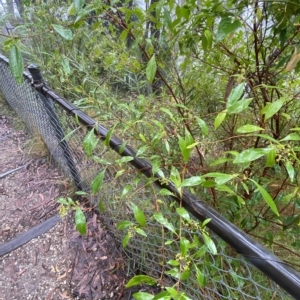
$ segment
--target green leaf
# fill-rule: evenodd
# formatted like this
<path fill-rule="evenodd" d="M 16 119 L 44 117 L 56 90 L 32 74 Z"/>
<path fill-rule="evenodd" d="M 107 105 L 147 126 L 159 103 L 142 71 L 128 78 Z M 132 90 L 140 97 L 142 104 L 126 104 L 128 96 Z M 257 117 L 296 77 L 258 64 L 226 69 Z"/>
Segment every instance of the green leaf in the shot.
<path fill-rule="evenodd" d="M 248 98 L 250 99 L 243 99 L 234 103 L 230 106 L 229 106 L 227 110 L 228 114 L 237 114 L 241 112 L 247 108 L 252 100 L 252 98 Z"/>
<path fill-rule="evenodd" d="M 71 2 L 71 4 L 68 9 L 67 11 L 67 15 L 70 16 L 74 16 L 76 13 L 75 7 L 73 2 L 72 4 Z"/>
<path fill-rule="evenodd" d="M 116 225 L 117 230 L 122 230 L 126 228 L 134 225 L 134 223 L 124 220 L 126 221 L 121 221 L 117 223 L 117 227 Z"/>
<path fill-rule="evenodd" d="M 63 71 L 68 75 L 72 74 L 71 73 L 70 65 L 69 64 L 69 60 L 65 58 L 63 58 L 61 63 L 62 65 Z"/>
<path fill-rule="evenodd" d="M 124 163 L 134 160 L 134 157 L 129 156 L 126 156 L 122 157 L 122 158 L 115 161 L 116 162 L 119 164 L 122 163 Z"/>
<path fill-rule="evenodd" d="M 175 196 L 173 195 L 175 194 L 170 191 L 164 188 L 160 190 L 159 194 L 164 196 L 166 195 Z"/>
<path fill-rule="evenodd" d="M 208 188 L 215 187 L 216 185 L 215 181 L 213 180 L 206 180 L 202 182 L 202 186 L 206 188 Z"/>
<path fill-rule="evenodd" d="M 139 234 L 145 237 L 147 237 L 147 235 L 145 231 L 143 229 L 139 228 L 135 228 L 135 231 Z"/>
<path fill-rule="evenodd" d="M 286 136 L 286 137 L 280 140 L 281 141 L 290 141 L 288 140 L 296 141 L 300 140 L 300 135 L 296 133 L 292 133 Z"/>
<path fill-rule="evenodd" d="M 267 155 L 266 167 L 273 167 L 275 163 L 276 154 L 276 150 L 274 148 L 272 149 L 271 149 L 269 153 Z"/>
<path fill-rule="evenodd" d="M 230 17 L 225 17 L 221 19 L 221 20 L 218 27 L 216 37 L 216 41 L 219 42 L 224 39 L 227 35 L 233 32 L 238 29 L 241 25 L 240 21 L 236 20 L 233 21 Z"/>
<path fill-rule="evenodd" d="M 252 125 L 244 125 L 240 127 L 237 130 L 238 133 L 248 133 L 264 130 L 264 129 L 258 126 Z"/>
<path fill-rule="evenodd" d="M 92 194 L 94 195 L 98 192 L 102 185 L 105 174 L 106 169 L 105 169 L 101 171 L 94 179 L 91 184 Z"/>
<path fill-rule="evenodd" d="M 221 185 L 229 181 L 233 178 L 235 177 L 235 176 L 227 174 L 215 172 L 211 172 L 213 173 L 208 173 L 202 176 L 207 177 L 213 177 L 215 178 L 215 182 L 219 185 Z"/>
<path fill-rule="evenodd" d="M 93 128 L 85 137 L 83 141 L 83 146 L 85 153 L 88 157 L 91 156 L 91 155 L 93 151 L 97 145 L 98 144 L 98 140 L 95 134 L 95 128 Z"/>
<path fill-rule="evenodd" d="M 269 119 L 270 118 L 280 110 L 283 105 L 285 101 L 283 98 L 280 99 L 270 104 L 264 112 L 265 116 L 265 120 Z"/>
<path fill-rule="evenodd" d="M 241 83 L 231 91 L 230 95 L 228 97 L 226 105 L 227 108 L 234 104 L 235 103 L 242 97 L 244 90 L 244 83 Z"/>
<path fill-rule="evenodd" d="M 146 68 L 146 77 L 148 81 L 148 82 L 152 83 L 155 77 L 157 69 L 157 63 L 156 65 L 155 55 L 153 55 L 149 61 Z"/>
<path fill-rule="evenodd" d="M 87 195 L 89 194 L 83 191 L 78 191 L 74 193 L 77 195 L 82 195 L 80 196 Z"/>
<path fill-rule="evenodd" d="M 291 181 L 292 183 L 294 179 L 295 172 L 294 168 L 291 162 L 290 161 L 286 161 L 285 166 Z"/>
<path fill-rule="evenodd" d="M 202 224 L 202 227 L 205 227 L 211 220 L 211 218 L 207 218 L 209 219 L 204 220 Z"/>
<path fill-rule="evenodd" d="M 232 161 L 232 159 L 230 158 L 220 158 L 216 160 L 211 163 L 210 166 L 213 166 L 217 165 L 227 162 Z"/>
<path fill-rule="evenodd" d="M 204 47 L 204 50 L 209 50 L 212 48 L 212 44 L 213 36 L 211 31 L 207 29 L 203 32 L 202 39 L 202 46 L 203 44 L 203 40 L 205 40 L 205 45 L 206 49 Z"/>
<path fill-rule="evenodd" d="M 250 180 L 255 184 L 263 197 L 266 202 L 274 213 L 278 216 L 279 216 L 279 214 L 275 203 L 269 193 L 260 185 L 255 181 L 251 179 L 248 180 Z"/>
<path fill-rule="evenodd" d="M 23 59 L 20 51 L 18 47 L 15 44 L 11 46 L 9 56 L 9 66 L 12 73 L 14 77 L 19 84 L 22 84 L 23 80 L 23 72 L 24 68 Z"/>
<path fill-rule="evenodd" d="M 86 218 L 82 210 L 78 207 L 76 210 L 75 215 L 75 221 L 76 227 L 78 231 L 81 235 L 85 235 L 86 233 Z"/>
<path fill-rule="evenodd" d="M 218 114 L 214 122 L 214 128 L 217 129 L 221 124 L 225 118 L 227 114 L 227 111 L 222 111 L 222 112 Z"/>
<path fill-rule="evenodd" d="M 73 34 L 71 30 L 69 29 L 67 29 L 60 25 L 52 24 L 51 24 L 55 31 L 62 37 L 67 40 L 73 40 Z"/>
<path fill-rule="evenodd" d="M 103 212 L 101 213 L 105 212 L 105 208 L 103 199 L 101 198 L 99 201 L 98 207 L 100 212 Z"/>
<path fill-rule="evenodd" d="M 135 220 L 143 227 L 145 227 L 146 223 L 146 218 L 143 211 L 138 206 L 131 202 L 131 206 L 134 214 Z"/>
<path fill-rule="evenodd" d="M 200 287 L 202 288 L 204 287 L 206 283 L 206 279 L 204 274 L 201 272 L 197 266 L 195 266 L 196 271 L 196 275 L 197 281 Z"/>
<path fill-rule="evenodd" d="M 104 159 L 100 158 L 96 156 L 93 156 L 92 159 L 96 162 L 100 164 L 109 165 L 113 164 L 112 163 Z"/>
<path fill-rule="evenodd" d="M 123 197 L 131 191 L 133 187 L 131 186 L 133 185 L 127 184 L 124 188 L 122 192 L 121 197 Z"/>
<path fill-rule="evenodd" d="M 172 165 L 171 171 L 170 178 L 173 183 L 174 183 L 177 188 L 179 188 L 181 185 L 181 178 L 180 174 L 177 169 L 173 166 Z"/>
<path fill-rule="evenodd" d="M 179 266 L 180 264 L 180 262 L 176 260 L 170 260 L 166 263 L 173 266 Z"/>
<path fill-rule="evenodd" d="M 177 207 L 179 208 L 176 208 L 177 213 L 183 218 L 188 221 L 190 221 L 190 216 L 188 212 L 185 208 L 181 207 Z"/>
<path fill-rule="evenodd" d="M 247 163 L 255 160 L 265 155 L 270 151 L 271 151 L 271 147 L 268 152 L 266 149 L 267 148 L 251 148 L 241 152 L 233 161 L 234 164 Z"/>
<path fill-rule="evenodd" d="M 76 12 L 79 12 L 82 8 L 85 3 L 85 0 L 75 0 L 73 1 Z"/>
<path fill-rule="evenodd" d="M 200 118 L 196 117 L 197 122 L 200 128 L 201 128 L 202 134 L 203 136 L 207 136 L 209 131 L 208 128 L 207 124 Z"/>
<path fill-rule="evenodd" d="M 153 300 L 154 296 L 151 294 L 144 292 L 138 292 L 133 294 L 133 298 L 136 300 Z"/>
<path fill-rule="evenodd" d="M 154 219 L 159 223 L 161 224 L 175 234 L 176 234 L 176 232 L 174 227 L 161 213 L 157 213 L 153 215 Z"/>
<path fill-rule="evenodd" d="M 183 181 L 180 185 L 180 187 L 191 186 L 195 186 L 199 185 L 204 181 L 203 177 L 199 176 L 194 176 L 189 178 L 188 178 Z"/>
<path fill-rule="evenodd" d="M 189 160 L 191 150 L 189 149 L 187 149 L 186 141 L 180 136 L 178 136 L 178 141 L 181 152 L 182 155 L 185 162 L 188 162 Z"/>
<path fill-rule="evenodd" d="M 180 242 L 180 248 L 181 254 L 184 258 L 188 253 L 188 252 L 190 244 L 189 239 L 188 241 L 185 237 L 181 237 Z"/>
<path fill-rule="evenodd" d="M 215 244 L 211 238 L 205 233 L 203 233 L 204 240 L 206 245 L 213 255 L 216 255 L 217 254 L 217 250 Z"/>
<path fill-rule="evenodd" d="M 127 245 L 131 237 L 130 233 L 127 233 L 122 242 L 122 246 L 124 249 Z"/>
<path fill-rule="evenodd" d="M 117 123 L 111 128 L 110 128 L 106 136 L 105 141 L 105 145 L 109 147 L 110 145 L 110 141 L 115 128 L 117 124 Z"/>
<path fill-rule="evenodd" d="M 128 281 L 128 282 L 125 286 L 126 288 L 130 288 L 130 287 L 142 284 L 151 285 L 153 285 L 157 283 L 157 280 L 155 278 L 145 275 L 136 275 Z"/>
<path fill-rule="evenodd" d="M 57 203 L 62 204 L 68 206 L 69 205 L 68 201 L 64 198 L 58 198 L 56 201 Z"/>

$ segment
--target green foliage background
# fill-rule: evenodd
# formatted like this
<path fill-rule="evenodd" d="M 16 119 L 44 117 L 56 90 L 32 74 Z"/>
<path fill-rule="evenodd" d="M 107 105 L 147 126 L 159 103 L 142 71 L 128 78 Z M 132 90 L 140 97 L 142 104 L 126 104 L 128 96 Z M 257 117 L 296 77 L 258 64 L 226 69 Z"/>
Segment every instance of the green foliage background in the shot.
<path fill-rule="evenodd" d="M 288 1 L 206 0 L 200 2 L 187 0 L 180 4 L 172 0 L 150 1 L 142 8 L 132 1 L 75 1 L 62 2 L 48 1 L 24 6 L 21 25 L 17 26 L 12 36 L 3 36 L 3 48 L 10 53 L 11 68 L 17 79 L 23 69 L 21 51 L 27 62 L 37 62 L 43 70 L 45 79 L 63 95 L 113 131 L 138 150 L 138 155 L 150 159 L 155 171 L 168 173 L 179 190 L 188 189 L 210 204 L 232 222 L 274 250 L 277 255 L 297 267 L 300 246 L 299 149 L 300 132 L 299 87 L 299 52 L 300 6 L 297 0 Z"/>

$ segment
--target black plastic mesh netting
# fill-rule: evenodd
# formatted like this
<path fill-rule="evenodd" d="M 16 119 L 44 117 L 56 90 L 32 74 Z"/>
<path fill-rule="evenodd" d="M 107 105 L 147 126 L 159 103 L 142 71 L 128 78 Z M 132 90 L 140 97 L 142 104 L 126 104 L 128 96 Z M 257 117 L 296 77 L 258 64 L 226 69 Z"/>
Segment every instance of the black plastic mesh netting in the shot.
<path fill-rule="evenodd" d="M 168 222 L 176 228 L 180 221 L 179 216 L 176 212 L 176 205 L 171 198 L 162 194 L 151 178 L 147 178 L 130 166 L 122 167 L 122 173 L 118 167 L 119 155 L 106 147 L 103 143 L 99 142 L 91 157 L 87 157 L 83 149 L 83 141 L 87 133 L 87 128 L 51 99 L 45 97 L 35 90 L 27 77 L 21 85 L 17 84 L 11 73 L 6 61 L 0 59 L 0 88 L 9 105 L 15 110 L 31 131 L 33 135 L 41 135 L 52 156 L 78 188 L 88 193 L 88 197 L 93 205 L 99 209 L 103 221 L 115 237 L 118 242 L 122 243 L 126 235 L 130 234 L 130 239 L 125 249 L 128 260 L 127 267 L 130 274 L 145 274 L 159 279 L 159 283 L 164 286 L 171 286 L 177 282 L 175 268 L 169 261 L 180 260 L 180 241 L 175 237 L 173 232 L 156 221 L 154 217 L 154 212 L 160 212 Z M 202 230 L 195 227 L 191 229 L 187 225 L 181 227 L 181 237 L 190 242 L 189 254 L 190 260 L 186 257 L 183 263 L 188 267 L 192 264 L 198 268 L 206 279 L 205 283 L 199 281 L 196 268 L 191 267 L 190 275 L 187 280 L 180 280 L 180 288 L 192 299 L 288 299 L 292 298 L 279 288 L 274 282 L 253 266 L 243 257 L 237 254 L 223 241 L 210 231 L 210 235 L 216 246 L 218 254 L 214 255 L 209 251 L 205 251 L 205 243 Z M 133 228 L 139 228 L 132 211 L 132 203 L 142 209 L 147 219 L 146 225 L 142 228 L 147 237 L 137 233 Z M 105 170 L 104 182 L 100 191 L 93 195 L 91 189 L 91 185 L 96 175 Z M 117 230 L 117 224 L 122 221 L 129 221 L 133 224 L 121 230 Z M 95 157 L 101 159 L 100 164 Z M 197 247 L 193 247 L 193 243 L 197 243 Z"/>

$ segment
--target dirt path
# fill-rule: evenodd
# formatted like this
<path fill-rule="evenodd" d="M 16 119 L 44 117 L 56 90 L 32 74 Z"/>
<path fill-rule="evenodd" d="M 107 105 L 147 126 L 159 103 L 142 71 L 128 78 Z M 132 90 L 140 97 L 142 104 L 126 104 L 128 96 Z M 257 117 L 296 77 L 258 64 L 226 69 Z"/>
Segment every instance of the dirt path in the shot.
<path fill-rule="evenodd" d="M 124 284 L 126 280 L 123 269 L 124 263 L 121 250 L 116 245 L 112 237 L 100 226 L 98 215 L 91 209 L 86 208 L 86 213 L 88 220 L 88 231 L 86 237 L 82 237 L 75 231 L 71 213 L 49 231 L 12 252 L 0 257 L 0 300 L 30 299 L 131 299 L 124 295 Z M 24 126 L 10 110 L 4 101 L 0 98 L 0 223 L 0 246 L 27 231 L 31 228 L 57 214 L 58 208 L 56 201 L 57 197 L 65 197 L 72 192 L 72 187 L 67 179 L 49 158 L 47 151 L 40 140 L 33 140 L 25 130 Z M 9 174 L 9 172 L 22 166 L 22 168 Z"/>

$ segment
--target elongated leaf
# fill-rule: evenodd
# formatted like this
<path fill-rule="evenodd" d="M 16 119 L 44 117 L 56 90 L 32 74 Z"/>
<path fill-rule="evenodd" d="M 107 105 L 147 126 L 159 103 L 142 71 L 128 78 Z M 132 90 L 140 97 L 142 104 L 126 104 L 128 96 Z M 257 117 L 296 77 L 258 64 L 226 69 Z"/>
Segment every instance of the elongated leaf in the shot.
<path fill-rule="evenodd" d="M 75 7 L 73 2 L 72 2 L 67 11 L 67 15 L 70 16 L 74 16 L 76 13 Z"/>
<path fill-rule="evenodd" d="M 215 178 L 215 182 L 219 185 L 221 185 L 229 181 L 233 178 L 234 178 L 234 176 L 229 174 L 220 173 L 216 172 L 211 172 L 213 173 L 208 173 L 202 176 L 207 177 L 213 177 Z"/>
<path fill-rule="evenodd" d="M 148 81 L 148 82 L 152 83 L 155 77 L 157 69 L 157 63 L 156 65 L 155 55 L 153 55 L 149 61 L 147 65 L 146 72 L 146 77 Z"/>
<path fill-rule="evenodd" d="M 227 108 L 234 104 L 235 103 L 240 99 L 243 94 L 244 90 L 244 83 L 242 83 L 237 86 L 237 87 L 232 90 L 228 98 L 226 105 Z"/>
<path fill-rule="evenodd" d="M 189 178 L 188 178 L 183 181 L 180 186 L 180 187 L 191 186 L 195 186 L 199 185 L 204 181 L 203 177 L 199 176 L 194 176 Z"/>
<path fill-rule="evenodd" d="M 265 120 L 269 119 L 270 118 L 280 110 L 284 103 L 285 102 L 282 98 L 274 102 L 268 106 L 265 112 Z"/>
<path fill-rule="evenodd" d="M 209 131 L 208 128 L 207 124 L 201 119 L 197 117 L 196 119 L 198 124 L 201 129 L 202 133 L 203 136 L 207 136 Z"/>
<path fill-rule="evenodd" d="M 266 165 L 268 167 L 273 167 L 275 163 L 276 151 L 274 148 L 267 154 L 267 158 Z"/>
<path fill-rule="evenodd" d="M 21 84 L 23 81 L 23 72 L 24 68 L 23 59 L 21 53 L 21 52 L 17 46 L 15 44 L 11 46 L 9 56 L 9 63 L 10 69 L 14 77 L 19 84 Z"/>
<path fill-rule="evenodd" d="M 106 169 L 105 169 L 101 171 L 94 179 L 91 184 L 92 194 L 96 194 L 98 192 L 102 185 L 105 174 Z"/>
<path fill-rule="evenodd" d="M 172 232 L 176 234 L 176 232 L 174 227 L 161 213 L 157 213 L 153 215 L 154 219 L 168 229 Z"/>
<path fill-rule="evenodd" d="M 80 234 L 85 235 L 86 233 L 86 218 L 81 208 L 77 208 L 75 214 L 75 221 L 76 227 Z"/>
<path fill-rule="evenodd" d="M 184 258 L 187 254 L 190 246 L 190 244 L 189 240 L 184 237 L 181 237 L 180 242 L 180 248 L 181 254 Z"/>
<path fill-rule="evenodd" d="M 117 227 L 116 225 L 117 230 L 122 230 L 126 228 L 134 225 L 135 224 L 130 221 L 127 221 L 125 220 L 123 221 L 118 222 Z"/>
<path fill-rule="evenodd" d="M 227 113 L 226 111 L 222 111 L 224 112 L 219 113 L 216 118 L 214 122 L 214 128 L 217 129 L 221 124 L 225 118 Z"/>
<path fill-rule="evenodd" d="M 293 141 L 297 141 L 300 140 L 300 135 L 296 133 L 292 133 L 288 135 L 284 138 L 279 141 L 291 141 L 289 140 Z"/>
<path fill-rule="evenodd" d="M 242 163 L 247 163 L 255 160 L 267 154 L 272 149 L 260 148 L 252 148 L 245 150 L 238 155 L 233 161 L 233 163 L 237 164 Z"/>
<path fill-rule="evenodd" d="M 137 275 L 135 276 L 129 280 L 125 287 L 128 288 L 137 285 L 144 284 L 148 285 L 152 285 L 156 284 L 157 280 L 155 278 L 145 275 Z"/>
<path fill-rule="evenodd" d="M 69 29 L 67 29 L 60 25 L 52 24 L 51 24 L 54 30 L 62 37 L 67 40 L 73 40 L 73 34 L 71 30 Z"/>
<path fill-rule="evenodd" d="M 138 206 L 131 202 L 131 206 L 134 214 L 135 219 L 143 228 L 146 224 L 146 218 L 143 211 Z"/>
<path fill-rule="evenodd" d="M 189 221 L 190 220 L 190 216 L 188 212 L 187 210 L 186 212 L 186 209 L 182 207 L 178 207 L 180 208 L 176 208 L 177 213 L 183 218 Z"/>
<path fill-rule="evenodd" d="M 279 214 L 275 203 L 269 193 L 260 185 L 255 181 L 251 179 L 250 179 L 257 187 L 264 199 L 274 213 L 278 216 L 279 216 Z"/>
<path fill-rule="evenodd" d="M 122 244 L 123 248 L 125 248 L 129 242 L 131 237 L 130 233 L 128 232 L 124 238 L 123 239 Z"/>
<path fill-rule="evenodd" d="M 83 141 L 83 147 L 85 152 L 88 157 L 91 156 L 91 155 L 93 151 L 97 145 L 98 141 L 97 137 L 95 136 L 94 129 L 95 131 L 94 127 L 85 137 Z"/>
<path fill-rule="evenodd" d="M 136 300 L 152 300 L 154 297 L 155 296 L 151 294 L 146 292 L 138 292 L 133 294 L 133 298 Z"/>
<path fill-rule="evenodd" d="M 207 30 L 205 30 L 202 35 L 202 47 L 204 51 L 210 50 L 212 46 L 212 39 L 213 37 L 211 31 Z"/>
<path fill-rule="evenodd" d="M 198 283 L 201 288 L 205 286 L 206 282 L 206 278 L 204 274 L 201 272 L 197 266 L 195 266 L 196 272 L 196 278 Z"/>
<path fill-rule="evenodd" d="M 85 3 L 85 0 L 75 0 L 73 1 L 76 12 L 79 12 L 82 8 Z"/>
<path fill-rule="evenodd" d="M 204 240 L 206 245 L 213 255 L 216 255 L 217 254 L 217 250 L 215 244 L 211 238 L 205 233 L 203 233 Z"/>
<path fill-rule="evenodd" d="M 238 133 L 248 133 L 264 130 L 264 129 L 258 126 L 252 125 L 244 125 L 240 127 L 237 130 Z"/>
<path fill-rule="evenodd" d="M 243 99 L 234 103 L 229 107 L 228 108 L 228 114 L 237 114 L 245 110 L 249 105 L 252 100 L 252 98 L 248 98 L 250 99 Z"/>
<path fill-rule="evenodd" d="M 187 145 L 185 140 L 180 136 L 178 136 L 178 141 L 181 152 L 182 155 L 185 162 L 188 162 L 190 157 L 190 154 L 191 150 L 189 149 L 187 149 Z"/>
<path fill-rule="evenodd" d="M 159 194 L 162 195 L 167 195 L 174 196 L 174 194 L 170 191 L 166 189 L 165 190 L 164 188 L 160 190 Z"/>
<path fill-rule="evenodd" d="M 145 237 L 147 237 L 147 235 L 145 231 L 143 229 L 139 228 L 135 228 L 135 231 L 139 234 Z"/>
<path fill-rule="evenodd" d="M 227 162 L 232 161 L 232 159 L 230 158 L 220 158 L 216 160 L 211 163 L 210 166 L 213 166 L 217 165 Z"/>
<path fill-rule="evenodd" d="M 217 41 L 218 42 L 222 40 L 229 34 L 233 32 L 238 29 L 241 25 L 240 21 L 236 20 L 233 20 L 229 17 L 226 17 L 222 18 L 219 24 L 217 31 L 216 39 Z"/>
<path fill-rule="evenodd" d="M 295 172 L 294 168 L 291 162 L 289 161 L 288 160 L 285 164 L 286 169 L 290 178 L 290 179 L 292 183 L 294 179 Z"/>

